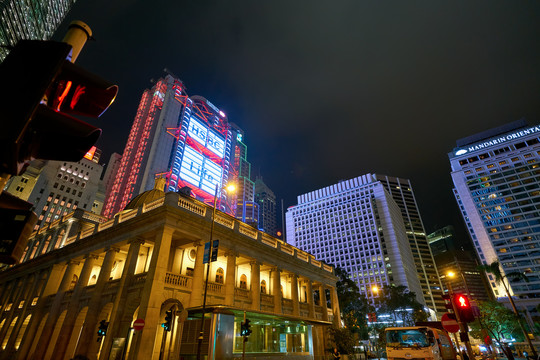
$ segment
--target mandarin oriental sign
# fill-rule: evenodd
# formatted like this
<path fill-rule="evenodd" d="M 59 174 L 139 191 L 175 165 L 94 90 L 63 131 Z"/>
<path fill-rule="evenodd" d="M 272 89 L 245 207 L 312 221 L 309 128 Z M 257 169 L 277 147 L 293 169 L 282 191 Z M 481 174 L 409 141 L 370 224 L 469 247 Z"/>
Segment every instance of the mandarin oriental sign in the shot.
<path fill-rule="evenodd" d="M 479 143 L 473 144 L 465 148 L 459 149 L 453 154 L 457 156 L 465 154 L 471 152 L 485 149 L 492 146 L 500 145 L 508 141 L 511 141 L 529 135 L 540 132 L 540 126 L 535 126 L 525 129 L 509 134 L 501 136 Z"/>

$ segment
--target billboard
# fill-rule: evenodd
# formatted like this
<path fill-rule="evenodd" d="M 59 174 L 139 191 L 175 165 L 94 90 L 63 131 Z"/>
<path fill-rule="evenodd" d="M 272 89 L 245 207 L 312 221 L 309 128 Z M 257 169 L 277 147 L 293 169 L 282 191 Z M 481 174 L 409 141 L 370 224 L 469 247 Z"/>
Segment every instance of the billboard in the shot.
<path fill-rule="evenodd" d="M 187 121 L 187 128 L 183 152 L 178 173 L 179 178 L 178 187 L 187 185 L 191 187 L 194 193 L 206 199 L 210 199 L 214 197 L 216 186 L 222 185 L 224 173 L 223 167 L 226 143 L 224 137 L 218 132 L 208 126 L 206 122 L 194 116 L 190 116 Z M 173 175 L 172 179 L 176 179 Z"/>

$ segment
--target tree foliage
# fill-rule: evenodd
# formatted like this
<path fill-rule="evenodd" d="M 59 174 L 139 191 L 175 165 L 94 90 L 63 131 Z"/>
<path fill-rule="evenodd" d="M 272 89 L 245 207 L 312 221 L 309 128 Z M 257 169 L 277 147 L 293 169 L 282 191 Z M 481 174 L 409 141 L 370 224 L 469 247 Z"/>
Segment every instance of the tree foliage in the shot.
<path fill-rule="evenodd" d="M 341 354 L 352 354 L 355 352 L 354 348 L 357 344 L 357 342 L 354 335 L 350 329 L 345 327 L 346 328 L 340 328 L 332 327 L 328 330 L 330 330 L 330 334 L 335 347 L 336 347 Z"/>
<path fill-rule="evenodd" d="M 480 311 L 480 315 L 475 322 L 469 324 L 472 336 L 479 339 L 483 339 L 482 328 L 486 330 L 490 336 L 500 344 L 506 339 L 514 338 L 518 341 L 524 341 L 524 337 L 518 322 L 513 312 L 502 304 L 496 301 L 478 301 L 478 306 Z"/>
<path fill-rule="evenodd" d="M 404 286 L 385 285 L 380 291 L 380 293 L 377 313 L 391 316 L 387 319 L 393 323 L 387 326 L 414 326 L 416 321 L 426 321 L 430 315 L 425 312 L 422 304 L 417 301 L 415 293 L 408 290 L 408 288 Z"/>
<path fill-rule="evenodd" d="M 360 294 L 359 288 L 355 282 L 349 278 L 348 274 L 342 269 L 336 266 L 335 272 L 339 279 L 336 285 L 336 290 L 343 321 L 346 328 L 350 330 L 351 333 L 356 334 L 362 339 L 367 339 L 368 332 L 366 316 L 370 309 L 370 307 L 364 296 Z"/>

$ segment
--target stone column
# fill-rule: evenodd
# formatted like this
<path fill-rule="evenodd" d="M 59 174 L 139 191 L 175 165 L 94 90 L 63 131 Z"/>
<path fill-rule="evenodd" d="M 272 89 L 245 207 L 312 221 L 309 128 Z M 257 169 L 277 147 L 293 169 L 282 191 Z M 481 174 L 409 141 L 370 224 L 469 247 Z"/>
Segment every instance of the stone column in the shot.
<path fill-rule="evenodd" d="M 341 317 L 338 298 L 337 296 L 337 292 L 335 287 L 330 287 L 330 292 L 331 300 L 333 315 L 333 323 L 335 327 L 340 327 L 341 325 Z"/>
<path fill-rule="evenodd" d="M 14 285 L 11 290 L 6 299 L 7 300 L 6 304 L 11 302 L 11 311 L 7 312 L 7 316 L 4 320 L 4 325 L 0 332 L 0 339 L 4 338 L 10 326 L 9 326 L 13 320 L 17 312 L 16 310 L 21 299 L 21 295 L 24 291 L 24 286 L 18 286 L 19 283 L 25 283 L 23 278 L 14 281 Z"/>
<path fill-rule="evenodd" d="M 193 274 L 192 289 L 190 299 L 190 307 L 202 306 L 204 287 L 204 266 L 203 262 L 204 252 L 204 243 L 199 242 L 194 244 L 195 247 L 196 245 L 197 251 Z"/>
<path fill-rule="evenodd" d="M 299 316 L 299 301 L 298 276 L 294 273 L 290 275 L 291 281 L 291 294 L 293 309 L 293 315 L 295 316 Z"/>
<path fill-rule="evenodd" d="M 272 294 L 274 298 L 274 312 L 280 314 L 282 313 L 282 303 L 281 280 L 281 269 L 280 269 L 276 267 L 271 271 L 272 277 Z"/>
<path fill-rule="evenodd" d="M 153 359 L 155 355 L 156 350 L 159 355 L 159 348 L 154 348 L 158 323 L 160 322 L 161 306 L 163 299 L 163 292 L 169 257 L 171 250 L 172 236 L 174 232 L 173 228 L 164 225 L 156 234 L 154 241 L 154 246 L 146 279 L 141 295 L 141 299 L 138 313 L 139 317 L 145 319 L 145 326 L 132 341 L 132 348 L 137 359 Z"/>
<path fill-rule="evenodd" d="M 35 337 L 37 329 L 45 314 L 45 306 L 49 295 L 58 291 L 58 281 L 65 269 L 65 265 L 59 264 L 55 264 L 49 269 L 47 269 L 48 273 L 46 282 L 43 284 L 42 289 L 37 290 L 39 298 L 35 309 L 26 330 L 25 336 L 26 340 L 22 342 L 18 352 L 19 359 L 24 359 L 28 358 L 28 353 L 34 341 L 38 341 Z M 41 272 L 37 280 L 39 281 L 41 274 Z"/>
<path fill-rule="evenodd" d="M 112 335 L 117 333 L 119 326 L 117 325 L 121 322 L 123 315 L 122 308 L 126 302 L 129 284 L 134 275 L 141 246 L 144 242 L 144 238 L 136 238 L 129 241 L 130 245 L 118 287 L 119 290 L 114 299 L 113 306 L 109 319 L 109 323 L 108 332 L 111 336 L 105 336 L 102 349 L 100 355 L 100 359 L 106 359 L 110 351 L 112 345 Z M 99 342 L 90 342 L 90 346 L 86 355 L 91 359 L 95 359 L 99 350 L 100 344 Z"/>
<path fill-rule="evenodd" d="M 325 293 L 326 286 L 323 284 L 322 283 L 319 287 L 320 302 L 322 309 L 322 320 L 324 321 L 328 321 L 328 314 L 326 296 L 326 291 Z"/>
<path fill-rule="evenodd" d="M 73 332 L 74 326 L 79 310 L 79 299 L 82 292 L 87 285 L 93 268 L 98 257 L 97 255 L 89 254 L 86 258 L 79 278 L 73 292 L 72 296 L 68 305 L 67 312 L 57 339 L 53 353 L 55 357 L 62 359 L 64 356 Z M 93 311 L 90 307 L 88 311 Z"/>
<path fill-rule="evenodd" d="M 19 333 L 21 327 L 24 322 L 26 317 L 32 313 L 27 310 L 31 307 L 31 303 L 37 288 L 39 285 L 41 272 L 38 272 L 33 274 L 28 274 L 28 276 L 21 280 L 25 284 L 21 288 L 21 290 L 15 302 L 14 299 L 11 313 L 15 313 L 15 309 L 19 306 L 21 300 L 24 300 L 21 310 L 8 342 L 6 346 L 5 355 L 15 351 L 14 344 L 17 336 L 14 336 Z M 9 318 L 9 323 L 6 319 L 5 325 L 12 323 L 12 318 Z M 5 330 L 9 328 L 9 326 L 4 326 Z M 0 337 L 1 338 L 5 337 L 5 333 Z M 32 281 L 28 281 L 32 278 Z"/>
<path fill-rule="evenodd" d="M 314 298 L 312 282 L 309 278 L 306 282 L 307 286 L 307 299 L 309 315 L 307 315 L 311 318 L 315 318 Z"/>
<path fill-rule="evenodd" d="M 97 335 L 96 331 L 97 327 L 99 312 L 99 307 L 103 291 L 109 280 L 111 271 L 114 264 L 114 261 L 119 249 L 115 248 L 109 248 L 106 252 L 92 296 L 88 304 L 88 310 L 81 332 L 80 339 L 75 352 L 76 355 L 83 355 L 89 357 L 88 351 L 91 342 L 96 342 Z"/>
<path fill-rule="evenodd" d="M 251 266 L 251 282 L 250 286 L 252 302 L 252 309 L 258 311 L 260 310 L 261 295 L 260 272 L 260 263 L 255 260 L 250 262 Z"/>
<path fill-rule="evenodd" d="M 227 264 L 225 284 L 225 304 L 230 306 L 234 306 L 234 300 L 236 280 L 236 253 L 231 250 L 225 254 L 227 258 Z"/>
<path fill-rule="evenodd" d="M 76 269 L 80 262 L 70 261 L 67 265 L 62 281 L 51 306 L 47 319 L 45 323 L 35 351 L 35 353 L 40 359 L 45 354 L 49 345 L 53 346 L 49 343 L 57 320 L 60 313 L 61 305 L 65 292 L 68 290 L 73 278 Z M 33 353 L 31 358 L 35 357 Z"/>

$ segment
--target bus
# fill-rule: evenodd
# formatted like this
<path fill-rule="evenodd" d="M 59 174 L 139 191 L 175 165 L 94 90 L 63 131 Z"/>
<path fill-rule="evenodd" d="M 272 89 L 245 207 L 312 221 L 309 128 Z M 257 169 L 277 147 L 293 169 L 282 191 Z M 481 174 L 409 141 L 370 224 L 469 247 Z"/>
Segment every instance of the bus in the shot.
<path fill-rule="evenodd" d="M 389 360 L 416 360 L 420 359 L 425 360 L 431 359 L 436 360 L 456 360 L 456 353 L 450 338 L 446 332 L 436 328 L 421 326 L 413 327 L 394 327 L 385 329 L 387 358 Z"/>

